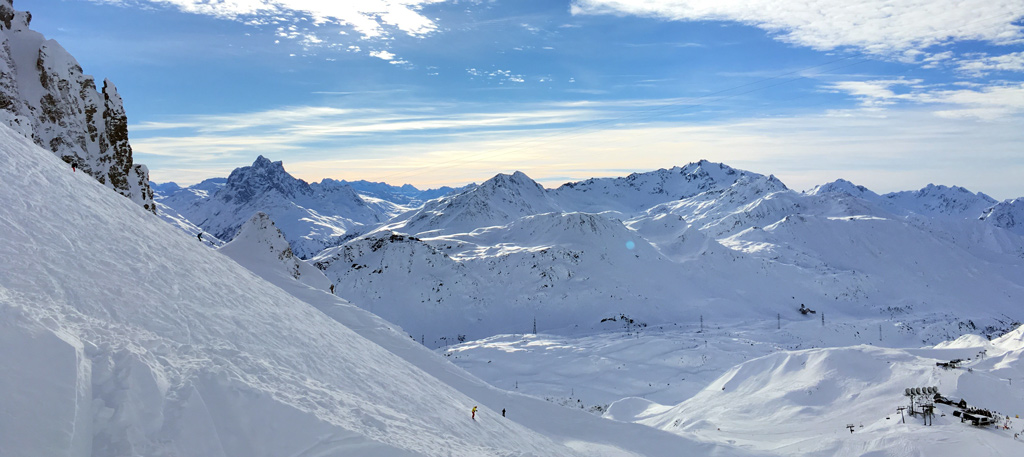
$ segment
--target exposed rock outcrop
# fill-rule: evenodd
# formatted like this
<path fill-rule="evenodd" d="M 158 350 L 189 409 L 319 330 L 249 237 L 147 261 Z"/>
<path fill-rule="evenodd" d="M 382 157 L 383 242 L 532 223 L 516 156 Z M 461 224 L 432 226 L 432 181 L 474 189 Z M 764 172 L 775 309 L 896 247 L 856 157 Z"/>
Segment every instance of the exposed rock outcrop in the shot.
<path fill-rule="evenodd" d="M 113 84 L 105 79 L 101 92 L 97 90 L 94 78 L 85 74 L 75 59 L 59 44 L 30 29 L 31 13 L 14 10 L 12 0 L 0 0 L 0 120 L 67 162 L 152 212 L 157 212 L 148 178 L 148 169 L 143 165 L 134 163 L 128 137 L 127 119 L 121 98 Z"/>

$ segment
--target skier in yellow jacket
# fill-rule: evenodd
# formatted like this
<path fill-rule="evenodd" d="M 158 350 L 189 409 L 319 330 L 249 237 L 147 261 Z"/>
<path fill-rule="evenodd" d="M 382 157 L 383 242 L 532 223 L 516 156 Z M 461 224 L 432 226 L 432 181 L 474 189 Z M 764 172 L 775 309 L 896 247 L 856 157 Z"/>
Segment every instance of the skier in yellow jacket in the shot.
<path fill-rule="evenodd" d="M 477 406 L 474 406 L 471 411 L 472 415 L 472 419 L 475 420 L 475 414 L 477 410 Z"/>

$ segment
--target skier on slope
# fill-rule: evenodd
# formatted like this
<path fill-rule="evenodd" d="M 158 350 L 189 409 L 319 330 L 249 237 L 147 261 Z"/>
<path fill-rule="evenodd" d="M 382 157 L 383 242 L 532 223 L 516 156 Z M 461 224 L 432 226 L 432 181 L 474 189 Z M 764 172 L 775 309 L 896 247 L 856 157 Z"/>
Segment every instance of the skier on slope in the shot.
<path fill-rule="evenodd" d="M 474 406 L 471 411 L 473 421 L 474 419 L 475 421 L 475 414 L 477 411 L 477 406 Z"/>
<path fill-rule="evenodd" d="M 202 242 L 202 232 L 199 232 L 197 235 L 199 241 Z"/>
<path fill-rule="evenodd" d="M 72 162 L 71 165 L 74 173 L 76 170 L 78 166 L 77 162 Z"/>

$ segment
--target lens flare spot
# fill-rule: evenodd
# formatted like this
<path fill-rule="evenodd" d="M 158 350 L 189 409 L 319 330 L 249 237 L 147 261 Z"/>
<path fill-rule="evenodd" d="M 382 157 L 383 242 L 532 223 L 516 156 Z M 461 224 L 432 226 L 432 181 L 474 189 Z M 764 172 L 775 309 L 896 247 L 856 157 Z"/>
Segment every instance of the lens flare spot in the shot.
<path fill-rule="evenodd" d="M 635 244 L 632 240 L 628 240 L 625 245 L 628 250 L 632 250 L 635 248 Z"/>

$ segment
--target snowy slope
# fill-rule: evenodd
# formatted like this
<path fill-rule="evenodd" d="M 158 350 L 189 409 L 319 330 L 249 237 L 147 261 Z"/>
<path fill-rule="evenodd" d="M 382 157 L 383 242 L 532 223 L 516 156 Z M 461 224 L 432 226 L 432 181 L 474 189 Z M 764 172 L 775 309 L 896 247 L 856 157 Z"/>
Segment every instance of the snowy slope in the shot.
<path fill-rule="evenodd" d="M 998 203 L 984 213 L 982 217 L 993 225 L 997 227 L 1003 228 L 1019 235 L 1024 236 L 1024 197 Z"/>
<path fill-rule="evenodd" d="M 973 219 L 978 218 L 989 208 L 996 204 L 996 200 L 982 193 L 974 193 L 964 188 L 956 186 L 949 187 L 940 185 L 929 184 L 928 186 L 917 191 L 908 191 L 889 193 L 881 196 L 883 205 L 894 209 L 907 211 L 922 215 L 933 217 L 968 218 Z"/>
<path fill-rule="evenodd" d="M 80 170 L 154 213 L 153 194 L 148 183 L 148 169 L 143 165 L 133 163 L 132 150 L 128 140 L 127 121 L 122 99 L 111 82 L 104 79 L 101 91 L 97 91 L 96 80 L 91 76 L 85 75 L 81 66 L 61 45 L 30 29 L 31 14 L 14 10 L 12 0 L 0 0 L 0 117 L 0 121 L 50 151 L 68 164 L 76 164 Z"/>
<path fill-rule="evenodd" d="M 232 260 L 211 251 L 81 174 L 71 173 L 64 164 L 7 127 L 0 127 L 0 232 L 6 234 L 0 257 L 4 275 L 0 276 L 0 364 L 4 374 L 0 381 L 0 439 L 5 455 L 193 455 L 216 456 L 327 455 L 570 455 L 574 452 L 508 420 L 469 421 L 467 413 L 475 401 L 250 273 Z M 494 418 L 497 413 L 484 408 L 482 413 Z"/>
<path fill-rule="evenodd" d="M 506 224 L 521 217 L 561 210 L 559 206 L 547 193 L 545 189 L 522 172 L 516 172 L 510 175 L 499 174 L 481 184 L 456 194 L 428 201 L 420 208 L 398 216 L 387 223 L 381 230 L 401 232 L 420 237 L 457 233 L 464 233 L 479 228 Z"/>
<path fill-rule="evenodd" d="M 212 247 L 218 247 L 224 245 L 223 241 L 206 232 L 170 207 L 166 206 L 159 199 L 155 202 L 157 209 L 157 214 L 161 219 L 189 235 L 195 237 L 199 240 L 200 233 L 202 241 Z"/>
<path fill-rule="evenodd" d="M 990 335 L 1023 318 L 1016 304 L 1024 294 L 1024 238 L 976 219 L 933 218 L 910 212 L 895 213 L 875 202 L 877 195 L 847 182 L 836 182 L 805 193 L 791 191 L 775 178 L 714 166 L 730 179 L 724 184 L 679 200 L 654 206 L 623 223 L 616 211 L 599 214 L 560 212 L 518 216 L 551 201 L 532 184 L 516 185 L 505 175 L 482 185 L 489 193 L 466 192 L 430 202 L 406 220 L 395 219 L 385 227 L 421 234 L 414 238 L 381 230 L 353 240 L 314 258 L 345 297 L 403 326 L 436 348 L 463 334 L 471 339 L 527 331 L 535 317 L 542 331 L 565 334 L 566 329 L 593 328 L 604 318 L 624 314 L 648 324 L 672 325 L 702 314 L 740 322 L 770 318 L 779 313 L 792 313 L 801 302 L 848 319 L 893 319 L 918 341 L 934 343 L 959 334 L 969 320 Z"/>
<path fill-rule="evenodd" d="M 333 295 L 326 295 L 319 281 L 310 281 L 305 272 L 298 278 L 293 276 L 290 262 L 269 261 L 263 257 L 268 253 L 276 257 L 288 249 L 272 225 L 265 223 L 249 223 L 243 230 L 248 236 L 237 238 L 221 251 L 282 289 L 313 306 L 368 339 L 378 344 L 461 392 L 466 393 L 494 411 L 507 410 L 509 419 L 535 430 L 588 455 L 626 456 L 631 455 L 676 455 L 681 448 L 700 455 L 742 455 L 746 453 L 727 447 L 696 443 L 686 438 L 666 433 L 644 426 L 611 422 L 573 408 L 566 408 L 550 402 L 496 388 L 451 365 L 452 358 L 439 356 L 408 336 L 402 329 Z M 314 270 L 307 275 L 315 276 L 319 273 Z M 272 243 L 274 249 L 266 249 Z"/>
<path fill-rule="evenodd" d="M 671 408 L 638 399 L 627 399 L 612 405 L 608 415 L 618 420 L 633 421 L 711 442 L 730 442 L 746 448 L 788 455 L 892 455 L 972 455 L 984 448 L 987 455 L 1002 456 L 1018 455 L 1023 445 L 1012 436 L 1024 426 L 1020 419 L 1009 420 L 1010 430 L 976 428 L 954 417 L 951 405 L 937 405 L 933 426 L 924 426 L 921 417 L 907 417 L 904 424 L 895 407 L 909 405 L 909 399 L 902 394 L 907 387 L 937 386 L 941 394 L 956 401 L 963 397 L 970 406 L 994 410 L 1001 416 L 1024 414 L 1024 395 L 1008 383 L 1006 376 L 1024 374 L 1018 359 L 1020 345 L 1013 357 L 992 357 L 968 362 L 960 369 L 949 370 L 936 367 L 936 362 L 977 356 L 976 349 L 888 349 L 863 346 L 776 353 L 747 362 L 727 372 L 691 399 Z M 854 426 L 853 434 L 846 428 L 847 423 Z"/>
<path fill-rule="evenodd" d="M 257 213 L 242 226 L 232 241 L 219 248 L 220 252 L 238 261 L 258 275 L 265 278 L 271 274 L 260 270 L 264 268 L 274 272 L 279 272 L 311 288 L 323 291 L 329 290 L 331 283 L 317 268 L 301 260 L 294 255 L 289 244 L 270 217 L 264 213 Z"/>
<path fill-rule="evenodd" d="M 658 204 L 690 197 L 704 192 L 721 190 L 730 186 L 742 177 L 755 178 L 766 178 L 758 174 L 735 169 L 723 164 L 703 160 L 683 166 L 643 173 L 635 173 L 623 178 L 593 178 L 585 181 L 565 184 L 553 191 L 554 197 L 562 206 L 571 210 L 590 212 L 615 211 L 629 214 L 649 208 Z"/>
<path fill-rule="evenodd" d="M 172 182 L 163 184 L 151 184 L 154 190 L 154 198 L 158 201 L 172 208 L 186 208 L 200 201 L 208 199 L 225 185 L 228 179 L 224 178 L 210 178 L 191 186 L 183 188 Z"/>

